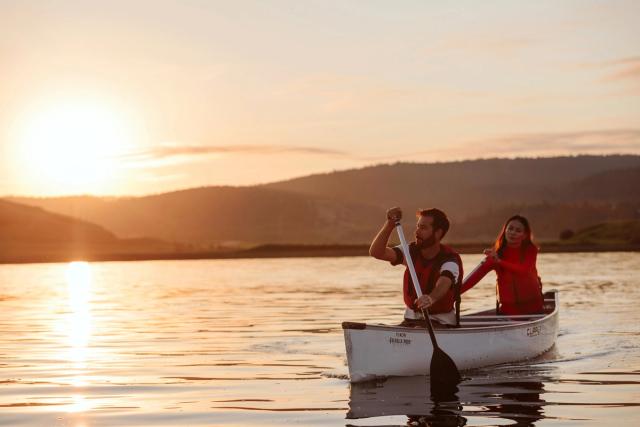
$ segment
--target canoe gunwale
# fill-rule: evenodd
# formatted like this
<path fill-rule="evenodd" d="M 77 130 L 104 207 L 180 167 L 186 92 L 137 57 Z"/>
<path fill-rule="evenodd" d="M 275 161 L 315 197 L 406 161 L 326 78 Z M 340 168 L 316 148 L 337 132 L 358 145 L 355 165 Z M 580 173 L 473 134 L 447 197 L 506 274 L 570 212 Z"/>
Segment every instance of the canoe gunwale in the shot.
<path fill-rule="evenodd" d="M 557 290 L 552 290 L 545 293 L 545 306 L 548 302 L 553 304 L 553 310 L 543 315 L 520 315 L 510 316 L 498 315 L 490 316 L 482 315 L 483 311 L 472 314 L 460 316 L 461 327 L 439 328 L 435 328 L 436 335 L 445 334 L 457 334 L 473 332 L 479 333 L 496 330 L 505 330 L 517 328 L 521 328 L 525 326 L 534 326 L 538 324 L 547 322 L 552 318 L 558 315 L 558 311 Z M 408 332 L 423 332 L 424 328 L 409 327 L 396 325 L 370 324 L 358 322 L 342 322 L 342 329 L 361 329 L 384 330 L 394 330 Z M 495 325 L 495 323 L 486 326 L 482 325 L 465 327 L 463 324 L 466 319 L 473 321 L 473 316 L 482 316 L 488 322 L 492 319 L 496 319 L 496 321 L 505 321 L 505 325 Z M 536 318 L 529 320 L 520 320 L 510 321 L 505 319 L 516 319 L 521 316 L 524 318 L 531 318 L 535 316 Z M 552 298 L 546 298 L 551 294 Z"/>

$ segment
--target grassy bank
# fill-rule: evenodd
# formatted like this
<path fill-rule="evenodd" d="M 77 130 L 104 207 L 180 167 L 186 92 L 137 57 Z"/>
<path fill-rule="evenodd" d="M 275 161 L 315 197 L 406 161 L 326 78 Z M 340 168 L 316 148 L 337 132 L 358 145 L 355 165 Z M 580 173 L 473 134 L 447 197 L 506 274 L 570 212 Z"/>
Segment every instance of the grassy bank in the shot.
<path fill-rule="evenodd" d="M 368 256 L 369 244 L 353 245 L 278 245 L 268 244 L 240 250 L 229 250 L 194 252 L 134 253 L 64 254 L 57 252 L 46 254 L 11 256 L 0 256 L 0 263 L 35 263 L 83 261 L 128 261 L 161 260 L 214 259 L 268 258 L 307 257 L 329 257 Z M 587 252 L 640 251 L 640 243 L 609 242 L 599 243 L 559 241 L 557 242 L 544 242 L 540 245 L 542 253 Z M 462 254 L 480 254 L 484 248 L 488 247 L 490 243 L 463 243 L 451 245 Z"/>

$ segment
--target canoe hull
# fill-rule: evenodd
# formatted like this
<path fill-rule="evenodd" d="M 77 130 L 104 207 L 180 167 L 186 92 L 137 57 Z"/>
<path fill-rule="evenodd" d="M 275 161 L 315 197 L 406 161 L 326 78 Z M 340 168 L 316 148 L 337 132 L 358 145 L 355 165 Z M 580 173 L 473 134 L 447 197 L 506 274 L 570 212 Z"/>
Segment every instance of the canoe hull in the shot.
<path fill-rule="evenodd" d="M 462 328 L 436 329 L 436 336 L 440 347 L 453 359 L 460 370 L 470 369 L 529 359 L 538 356 L 551 348 L 556 340 L 558 328 L 557 291 L 546 293 L 545 298 L 549 305 L 553 304 L 549 314 L 534 319 L 516 320 L 502 316 L 492 316 L 496 319 L 483 319 L 488 326 L 466 326 L 464 324 L 475 325 L 474 315 L 462 316 Z M 424 329 L 354 323 L 344 322 L 343 327 L 351 382 L 366 381 L 377 377 L 398 376 L 429 375 L 432 347 L 428 334 Z"/>

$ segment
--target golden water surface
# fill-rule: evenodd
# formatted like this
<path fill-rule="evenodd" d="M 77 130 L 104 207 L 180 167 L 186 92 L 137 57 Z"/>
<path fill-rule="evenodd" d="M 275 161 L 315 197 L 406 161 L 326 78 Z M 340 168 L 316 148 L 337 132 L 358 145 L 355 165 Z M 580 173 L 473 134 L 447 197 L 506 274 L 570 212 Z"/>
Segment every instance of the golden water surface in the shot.
<path fill-rule="evenodd" d="M 457 401 L 436 405 L 430 400 L 424 377 L 397 378 L 350 386 L 340 323 L 344 320 L 395 323 L 402 317 L 401 269 L 366 257 L 241 260 L 222 260 L 0 265 L 0 426 L 89 426 L 406 425 L 409 415 L 433 425 L 594 425 L 640 422 L 640 253 L 607 253 L 599 254 L 543 254 L 537 262 L 546 288 L 560 290 L 560 335 L 553 350 L 532 362 L 489 368 L 466 373 Z M 494 303 L 493 278 L 487 278 L 464 296 L 463 309 L 468 311 L 491 307 Z M 464 261 L 468 271 L 481 259 L 477 256 L 465 256 Z"/>

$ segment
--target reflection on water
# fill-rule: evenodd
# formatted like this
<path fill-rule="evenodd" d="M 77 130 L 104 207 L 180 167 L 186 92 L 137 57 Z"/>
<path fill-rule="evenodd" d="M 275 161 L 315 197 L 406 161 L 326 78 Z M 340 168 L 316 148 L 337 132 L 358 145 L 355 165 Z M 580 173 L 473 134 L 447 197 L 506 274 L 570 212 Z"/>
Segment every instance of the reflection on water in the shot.
<path fill-rule="evenodd" d="M 640 282 L 640 254 L 541 254 L 538 265 L 546 287 L 560 290 L 560 332 L 555 349 L 530 363 L 467 372 L 454 401 L 431 403 L 425 378 L 406 378 L 351 385 L 348 380 L 341 321 L 397 323 L 402 315 L 401 271 L 365 257 L 339 258 L 131 262 L 20 265 L 0 265 L 0 426 L 53 426 L 60 427 L 153 426 L 407 425 L 408 416 L 425 425 L 605 425 L 637 424 L 640 417 Z M 464 295 L 463 310 L 474 311 L 493 305 L 495 294 L 491 277 Z M 480 256 L 464 256 L 465 265 L 476 265 Z M 592 265 L 613 265 L 617 268 L 592 270 Z"/>
<path fill-rule="evenodd" d="M 78 388 L 71 397 L 72 403 L 65 408 L 71 413 L 83 412 L 91 409 L 90 403 L 81 392 L 81 387 L 88 384 L 86 378 L 87 360 L 89 356 L 92 327 L 91 305 L 92 275 L 91 265 L 86 262 L 73 262 L 68 265 L 65 274 L 67 284 L 69 312 L 66 320 L 69 350 L 68 359 L 73 365 L 71 381 L 71 385 Z"/>
<path fill-rule="evenodd" d="M 66 407 L 66 411 L 70 413 L 79 413 L 90 410 L 91 408 L 90 402 L 86 399 L 84 395 L 80 394 L 73 394 L 71 397 L 71 403 Z M 78 427 L 80 426 L 75 426 Z"/>
<path fill-rule="evenodd" d="M 444 402 L 433 402 L 430 396 L 429 377 L 396 377 L 355 384 L 352 384 L 347 418 L 352 419 L 406 415 L 411 423 L 415 425 L 446 426 L 465 426 L 469 417 L 479 416 L 499 418 L 514 421 L 509 425 L 528 426 L 542 418 L 545 401 L 542 397 L 545 391 L 544 383 L 553 380 L 547 371 L 541 370 L 533 374 L 532 369 L 510 370 L 508 375 L 483 373 L 479 371 L 468 377 L 459 385 L 459 391 L 451 400 Z"/>
<path fill-rule="evenodd" d="M 68 296 L 68 304 L 70 311 L 66 320 L 69 343 L 69 360 L 74 362 L 76 368 L 81 369 L 86 367 L 87 353 L 89 350 L 89 342 L 91 337 L 92 325 L 90 299 L 91 301 L 92 273 L 90 264 L 86 262 L 72 262 L 67 267 L 65 276 L 67 284 Z"/>

